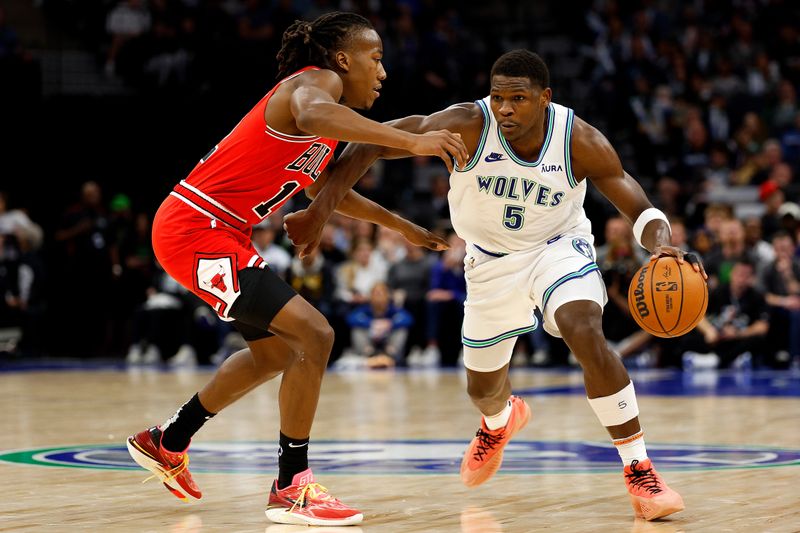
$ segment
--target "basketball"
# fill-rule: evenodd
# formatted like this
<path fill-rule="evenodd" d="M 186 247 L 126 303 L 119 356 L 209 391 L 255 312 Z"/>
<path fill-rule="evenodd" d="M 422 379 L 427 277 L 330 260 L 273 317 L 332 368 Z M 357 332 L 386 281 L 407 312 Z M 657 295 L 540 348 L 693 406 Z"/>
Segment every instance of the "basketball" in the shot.
<path fill-rule="evenodd" d="M 653 335 L 665 338 L 681 336 L 689 332 L 698 324 L 705 314 L 708 303 L 708 291 L 706 282 L 701 273 L 695 271 L 687 260 L 681 265 L 674 256 L 665 256 L 645 264 L 634 274 L 628 293 L 628 303 L 632 316 L 642 329 Z"/>

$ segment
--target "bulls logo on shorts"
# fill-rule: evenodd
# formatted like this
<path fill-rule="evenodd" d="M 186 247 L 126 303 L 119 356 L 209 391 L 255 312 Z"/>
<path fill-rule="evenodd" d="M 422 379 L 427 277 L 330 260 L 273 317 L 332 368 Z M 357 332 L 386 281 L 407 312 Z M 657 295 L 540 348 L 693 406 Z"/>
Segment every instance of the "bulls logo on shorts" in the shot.
<path fill-rule="evenodd" d="M 226 318 L 230 307 L 239 295 L 239 287 L 237 271 L 234 267 L 237 263 L 235 255 L 201 254 L 195 254 L 194 275 L 195 290 L 211 295 L 216 302 L 215 309 L 221 317 Z"/>

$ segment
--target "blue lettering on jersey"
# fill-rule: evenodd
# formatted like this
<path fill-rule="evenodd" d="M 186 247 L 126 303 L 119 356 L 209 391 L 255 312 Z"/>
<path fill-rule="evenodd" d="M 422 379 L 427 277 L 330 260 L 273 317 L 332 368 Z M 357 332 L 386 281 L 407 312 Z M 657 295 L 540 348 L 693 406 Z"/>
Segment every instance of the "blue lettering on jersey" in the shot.
<path fill-rule="evenodd" d="M 544 164 L 546 165 L 542 165 L 541 170 L 543 173 L 559 171 L 563 171 L 563 169 L 561 165 L 560 164 L 556 165 L 548 165 Z"/>
<path fill-rule="evenodd" d="M 546 206 L 548 202 L 548 197 L 551 191 L 552 190 L 548 187 L 540 185 L 537 194 L 535 203 L 542 206 Z"/>
<path fill-rule="evenodd" d="M 515 200 L 519 200 L 519 196 L 516 193 L 517 182 L 518 178 L 516 177 L 511 177 L 507 198 Z"/>
<path fill-rule="evenodd" d="M 494 179 L 494 176 L 483 176 L 477 175 L 477 179 L 479 190 L 488 193 L 490 189 L 492 183 Z"/>
<path fill-rule="evenodd" d="M 560 204 L 565 196 L 565 191 L 553 192 L 551 188 L 540 184 L 533 180 L 512 176 L 488 176 L 476 175 L 478 191 L 499 198 L 514 200 L 520 200 L 520 187 L 522 202 L 527 202 L 531 195 L 535 204 L 547 207 L 554 207 Z"/>
<path fill-rule="evenodd" d="M 494 190 L 493 191 L 495 196 L 500 197 L 504 197 L 505 195 L 507 185 L 508 181 L 507 177 L 503 176 L 497 176 L 495 182 Z"/>
<path fill-rule="evenodd" d="M 523 197 L 523 201 L 527 201 L 527 200 L 530 195 L 535 189 L 537 184 L 535 181 L 523 178 L 522 179 Z"/>

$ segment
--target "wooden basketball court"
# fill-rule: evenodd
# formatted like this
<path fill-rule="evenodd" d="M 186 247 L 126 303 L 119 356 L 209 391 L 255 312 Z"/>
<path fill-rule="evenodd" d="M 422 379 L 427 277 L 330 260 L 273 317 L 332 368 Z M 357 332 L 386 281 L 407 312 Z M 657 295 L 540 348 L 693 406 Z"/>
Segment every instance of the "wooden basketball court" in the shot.
<path fill-rule="evenodd" d="M 513 388 L 530 402 L 535 418 L 507 448 L 504 466 L 496 477 L 477 489 L 464 489 L 457 474 L 461 453 L 478 426 L 479 417 L 466 396 L 462 371 L 343 373 L 326 376 L 309 454 L 317 477 L 335 496 L 365 512 L 365 522 L 358 528 L 310 528 L 269 524 L 263 513 L 268 488 L 275 474 L 278 422 L 276 407 L 277 381 L 269 383 L 225 411 L 201 429 L 192 446 L 192 469 L 205 497 L 200 501 L 183 505 L 156 481 L 141 484 L 149 473 L 135 468 L 123 445 L 128 434 L 164 420 L 208 379 L 210 370 L 184 371 L 67 368 L 55 370 L 15 370 L 0 372 L 0 531 L 227 532 L 420 532 L 437 531 L 482 533 L 549 531 L 592 532 L 800 532 L 800 373 L 756 372 L 741 374 L 646 372 L 634 374 L 649 452 L 667 481 L 683 495 L 688 509 L 665 520 L 650 523 L 634 519 L 625 491 L 618 458 L 580 391 L 582 379 L 578 372 L 514 371 Z"/>

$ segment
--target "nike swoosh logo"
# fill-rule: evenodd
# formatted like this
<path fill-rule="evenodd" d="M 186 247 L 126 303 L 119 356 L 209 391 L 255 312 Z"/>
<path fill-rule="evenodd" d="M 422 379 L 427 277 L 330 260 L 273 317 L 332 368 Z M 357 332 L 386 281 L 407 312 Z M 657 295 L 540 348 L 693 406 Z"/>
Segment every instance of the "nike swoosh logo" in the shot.
<path fill-rule="evenodd" d="M 501 154 L 495 153 L 491 153 L 483 159 L 487 162 L 493 162 L 505 160 L 504 156 Z"/>
<path fill-rule="evenodd" d="M 288 445 L 289 447 L 293 448 L 297 448 L 305 446 L 309 445 L 307 444 L 309 443 L 298 444 L 300 445 L 295 445 L 295 444 L 290 442 Z"/>

